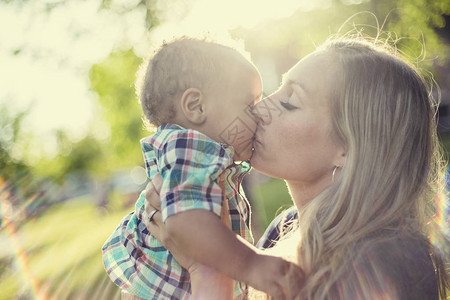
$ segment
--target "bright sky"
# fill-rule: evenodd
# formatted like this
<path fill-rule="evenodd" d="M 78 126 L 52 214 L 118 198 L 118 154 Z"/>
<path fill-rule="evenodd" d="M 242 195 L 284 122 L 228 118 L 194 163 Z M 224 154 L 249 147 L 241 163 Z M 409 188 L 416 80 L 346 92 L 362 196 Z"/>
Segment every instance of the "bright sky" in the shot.
<path fill-rule="evenodd" d="M 92 64 L 102 61 L 112 50 L 124 44 L 133 45 L 137 54 L 143 56 L 147 55 L 149 38 L 158 40 L 169 34 L 207 31 L 226 33 L 230 29 L 240 26 L 250 28 L 267 19 L 288 17 L 300 8 L 307 10 L 312 8 L 309 0 L 286 0 L 282 2 L 273 0 L 230 0 L 226 1 L 212 0 L 179 0 L 159 1 L 160 8 L 166 12 L 166 22 L 148 36 L 144 29 L 144 11 L 137 10 L 124 15 L 115 15 L 107 11 L 98 9 L 100 0 L 81 1 L 77 0 L 67 0 L 65 5 L 56 6 L 49 14 L 44 11 L 46 7 L 61 2 L 54 0 L 27 0 L 24 5 L 0 3 L 0 99 L 0 103 L 6 103 L 12 111 L 21 110 L 31 106 L 31 111 L 27 121 L 27 129 L 31 130 L 41 138 L 48 137 L 44 147 L 46 152 L 51 152 L 55 142 L 49 133 L 56 129 L 66 130 L 74 139 L 81 138 L 86 132 L 89 123 L 99 115 L 95 94 L 89 91 L 88 72 Z M 108 131 L 99 125 L 99 137 Z M 125 2 L 131 6 L 136 0 Z M 125 3 L 121 1 L 112 1 L 119 3 Z M 19 54 L 13 54 L 20 49 Z"/>

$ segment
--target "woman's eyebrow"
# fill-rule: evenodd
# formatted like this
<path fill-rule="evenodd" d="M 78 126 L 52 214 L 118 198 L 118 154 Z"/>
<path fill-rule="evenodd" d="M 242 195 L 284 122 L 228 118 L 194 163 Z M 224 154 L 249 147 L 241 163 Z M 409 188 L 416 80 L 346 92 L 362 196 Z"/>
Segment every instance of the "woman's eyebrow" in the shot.
<path fill-rule="evenodd" d="M 286 83 L 290 85 L 295 85 L 301 88 L 306 94 L 310 95 L 309 91 L 306 89 L 304 85 L 299 82 L 289 79 L 288 79 Z"/>
<path fill-rule="evenodd" d="M 303 91 L 309 95 L 310 95 L 310 93 L 308 89 L 306 89 L 304 85 L 299 82 L 294 80 L 290 78 L 288 78 L 289 73 L 286 73 L 282 75 L 282 84 L 291 85 L 296 85 L 300 87 Z"/>

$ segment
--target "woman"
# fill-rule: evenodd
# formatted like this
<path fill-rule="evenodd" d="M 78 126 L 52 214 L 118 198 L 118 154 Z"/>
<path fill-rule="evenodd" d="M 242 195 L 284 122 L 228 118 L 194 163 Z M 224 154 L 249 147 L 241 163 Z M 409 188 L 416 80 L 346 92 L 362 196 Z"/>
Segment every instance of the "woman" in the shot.
<path fill-rule="evenodd" d="M 267 247 L 275 244 L 272 250 L 286 256 L 293 256 L 305 273 L 306 280 L 298 299 L 439 299 L 438 290 L 444 300 L 448 279 L 441 257 L 444 245 L 431 245 L 431 235 L 439 233 L 439 228 L 432 219 L 444 187 L 441 180 L 444 169 L 439 159 L 439 149 L 436 136 L 435 107 L 424 81 L 414 68 L 385 50 L 363 41 L 348 39 L 337 39 L 326 43 L 316 51 L 303 59 L 286 74 L 279 90 L 256 106 L 254 111 L 259 121 L 251 162 L 254 168 L 270 176 L 285 179 L 296 207 L 274 221 L 259 244 Z M 148 230 L 161 238 L 191 272 L 194 296 L 203 297 L 223 295 L 231 285 L 226 283 L 228 279 L 192 261 L 165 238 L 164 227 L 157 215 Z M 264 110 L 268 101 L 281 106 L 281 115 L 273 115 Z M 149 193 L 150 205 L 156 208 L 158 200 L 152 188 Z M 281 232 L 284 238 L 273 240 L 273 233 Z"/>

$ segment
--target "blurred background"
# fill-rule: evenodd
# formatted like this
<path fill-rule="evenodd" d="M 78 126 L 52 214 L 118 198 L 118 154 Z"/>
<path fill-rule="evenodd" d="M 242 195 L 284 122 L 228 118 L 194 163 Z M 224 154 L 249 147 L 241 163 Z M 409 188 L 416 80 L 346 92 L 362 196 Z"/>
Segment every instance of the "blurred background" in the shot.
<path fill-rule="evenodd" d="M 132 210 L 138 194 L 145 186 L 146 179 L 139 140 L 150 134 L 143 129 L 141 111 L 134 89 L 135 74 L 142 60 L 164 40 L 176 35 L 206 32 L 237 41 L 248 51 L 263 77 L 265 95 L 277 89 L 282 74 L 332 34 L 359 31 L 374 38 L 382 28 L 381 37 L 395 43 L 408 59 L 440 87 L 433 90 L 435 97 L 440 98 L 438 130 L 445 149 L 450 145 L 450 0 L 286 0 L 282 1 L 246 0 L 213 1 L 203 0 L 0 0 L 0 299 L 119 299 L 118 289 L 107 277 L 102 265 L 101 246 L 125 215 Z M 254 234 L 257 239 L 275 215 L 291 205 L 284 181 L 268 178 L 253 171 L 245 180 L 246 192 L 252 204 Z"/>

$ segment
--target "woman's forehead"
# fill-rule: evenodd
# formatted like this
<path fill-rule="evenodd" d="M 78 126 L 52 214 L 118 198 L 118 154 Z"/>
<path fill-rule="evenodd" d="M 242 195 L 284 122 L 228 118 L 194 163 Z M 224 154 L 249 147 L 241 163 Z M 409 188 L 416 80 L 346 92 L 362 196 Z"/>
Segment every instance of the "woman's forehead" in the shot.
<path fill-rule="evenodd" d="M 289 74 L 298 72 L 299 70 L 308 69 L 315 68 L 313 69 L 322 68 L 327 65 L 330 61 L 329 55 L 328 55 L 323 51 L 319 50 L 309 54 L 298 61 L 286 74 L 289 76 Z"/>
<path fill-rule="evenodd" d="M 282 77 L 283 81 L 281 82 L 284 84 L 296 83 L 306 90 L 310 90 L 309 86 L 312 85 L 312 86 L 316 85 L 324 80 L 328 77 L 329 72 L 333 65 L 331 62 L 330 57 L 322 51 L 317 51 L 308 55 L 303 58 L 286 73 Z"/>

